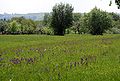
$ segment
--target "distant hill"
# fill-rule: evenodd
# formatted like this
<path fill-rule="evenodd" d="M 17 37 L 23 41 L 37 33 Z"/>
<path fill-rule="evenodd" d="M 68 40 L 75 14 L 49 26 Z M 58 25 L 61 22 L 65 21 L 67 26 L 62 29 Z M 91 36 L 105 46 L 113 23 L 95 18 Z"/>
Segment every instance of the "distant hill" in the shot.
<path fill-rule="evenodd" d="M 3 13 L 5 14 L 0 14 L 0 19 L 7 19 L 7 20 L 12 18 L 13 17 L 21 17 L 22 16 L 28 19 L 37 20 L 43 20 L 44 16 L 45 13 L 34 13 L 22 14 L 11 14 Z"/>

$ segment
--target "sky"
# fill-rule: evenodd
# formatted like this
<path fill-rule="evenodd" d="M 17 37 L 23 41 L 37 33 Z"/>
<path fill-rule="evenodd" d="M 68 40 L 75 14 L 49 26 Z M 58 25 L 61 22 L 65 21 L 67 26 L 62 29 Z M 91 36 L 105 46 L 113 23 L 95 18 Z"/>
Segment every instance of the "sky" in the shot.
<path fill-rule="evenodd" d="M 67 3 L 72 4 L 72 5 L 74 8 L 74 12 L 82 12 L 80 13 L 88 12 L 96 6 L 97 7 L 105 11 L 110 12 L 120 13 L 120 9 L 117 9 L 117 7 L 114 2 L 114 0 L 113 1 L 113 3 L 110 7 L 109 5 L 110 1 L 109 3 L 110 0 L 0 0 L 0 14 L 7 13 L 11 14 L 14 13 L 12 14 L 17 13 L 21 14 L 30 13 L 35 13 L 46 12 L 50 12 L 52 11 L 52 7 L 57 3 L 63 2 L 61 3 Z"/>

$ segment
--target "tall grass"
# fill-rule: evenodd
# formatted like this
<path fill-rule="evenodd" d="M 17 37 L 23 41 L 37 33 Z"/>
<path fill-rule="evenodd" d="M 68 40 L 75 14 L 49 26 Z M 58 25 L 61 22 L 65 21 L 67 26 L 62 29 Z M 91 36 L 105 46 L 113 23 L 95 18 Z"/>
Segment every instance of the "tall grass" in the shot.
<path fill-rule="evenodd" d="M 51 81 L 120 81 L 120 36 L 119 34 L 117 35 L 105 35 L 101 36 L 83 35 L 71 35 L 61 36 L 31 35 L 14 35 L 16 36 L 10 35 L 1 35 L 0 38 L 0 81 Z"/>

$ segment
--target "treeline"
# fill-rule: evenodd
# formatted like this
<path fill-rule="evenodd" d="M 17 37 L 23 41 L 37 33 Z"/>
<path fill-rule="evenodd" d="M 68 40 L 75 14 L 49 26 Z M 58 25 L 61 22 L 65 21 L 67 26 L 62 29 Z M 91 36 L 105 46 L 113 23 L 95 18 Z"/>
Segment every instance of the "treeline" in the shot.
<path fill-rule="evenodd" d="M 61 4 L 57 4 L 53 7 L 53 11 L 50 13 L 46 13 L 44 16 L 44 20 L 42 21 L 34 21 L 30 19 L 26 19 L 23 17 L 13 17 L 13 18 L 9 20 L 3 19 L 0 20 L 0 34 L 39 34 L 56 35 L 61 35 L 74 33 L 77 34 L 87 34 L 98 35 L 102 35 L 103 33 L 107 33 L 116 34 L 120 33 L 120 15 L 115 13 L 109 13 L 101 10 L 95 7 L 96 8 L 92 9 L 89 13 L 73 13 L 73 9 L 72 5 L 66 4 L 65 4 L 59 3 Z"/>
<path fill-rule="evenodd" d="M 68 4 L 63 4 L 62 3 L 55 5 L 53 8 L 53 12 L 48 14 L 45 14 L 43 22 L 45 22 L 45 24 L 47 27 L 51 27 L 53 32 L 53 34 L 58 35 L 71 34 L 69 33 L 80 34 L 86 34 L 99 35 L 103 35 L 103 33 L 114 34 L 120 34 L 120 14 L 114 13 L 115 12 L 110 13 L 97 8 L 98 7 L 93 8 L 89 13 L 72 13 L 73 9 L 73 7 L 72 6 Z"/>
<path fill-rule="evenodd" d="M 27 19 L 23 17 L 13 17 L 13 18 L 9 20 L 3 19 L 0 20 L 0 34 L 47 34 L 49 30 L 50 29 L 46 28 L 43 21 L 34 21 L 30 19 Z"/>

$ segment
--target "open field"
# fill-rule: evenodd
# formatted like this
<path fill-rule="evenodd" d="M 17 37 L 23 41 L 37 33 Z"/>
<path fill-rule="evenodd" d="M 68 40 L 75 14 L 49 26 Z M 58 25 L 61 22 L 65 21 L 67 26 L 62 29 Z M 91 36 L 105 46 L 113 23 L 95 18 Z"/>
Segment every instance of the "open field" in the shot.
<path fill-rule="evenodd" d="M 119 34 L 117 35 L 105 35 L 101 36 L 83 35 L 76 35 L 56 36 L 36 35 L 14 35 L 16 36 L 10 35 L 1 35 L 0 38 L 0 81 L 120 81 L 120 36 Z"/>

